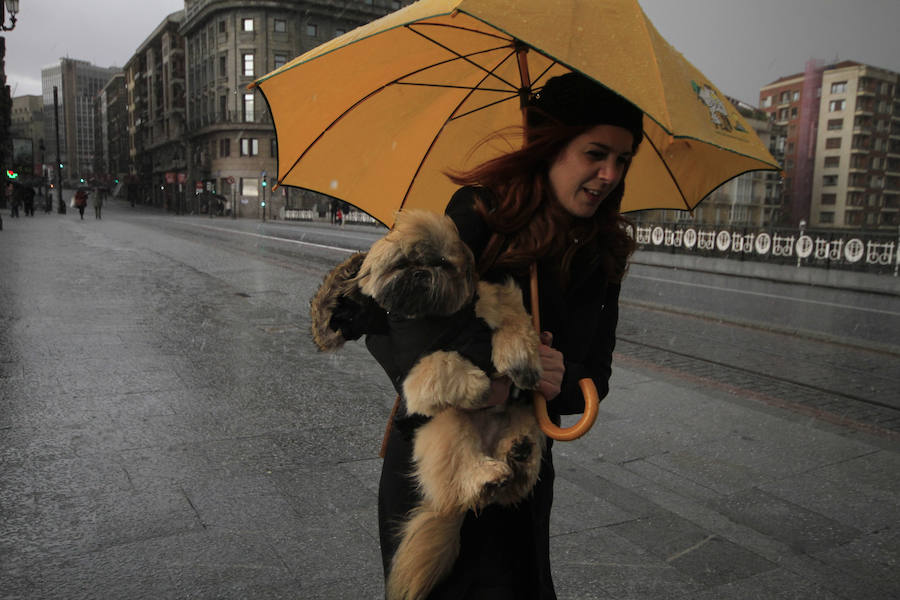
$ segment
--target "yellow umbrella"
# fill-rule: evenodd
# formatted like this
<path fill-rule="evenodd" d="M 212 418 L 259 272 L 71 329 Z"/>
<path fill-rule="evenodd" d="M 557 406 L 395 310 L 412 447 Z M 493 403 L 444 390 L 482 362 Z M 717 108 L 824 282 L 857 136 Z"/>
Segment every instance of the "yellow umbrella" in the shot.
<path fill-rule="evenodd" d="M 592 78 L 632 102 L 644 112 L 645 139 L 630 168 L 622 211 L 656 208 L 691 209 L 721 183 L 749 170 L 778 169 L 777 163 L 745 121 L 709 81 L 660 36 L 635 0 L 422 0 L 313 49 L 256 81 L 271 110 L 278 139 L 278 183 L 315 190 L 348 201 L 390 227 L 398 208 L 442 210 L 456 187 L 443 173 L 474 166 L 521 143 L 514 135 L 479 146 L 490 133 L 521 124 L 520 98 L 539 89 L 551 77 L 573 70 Z M 568 439 L 556 431 L 551 436 Z"/>

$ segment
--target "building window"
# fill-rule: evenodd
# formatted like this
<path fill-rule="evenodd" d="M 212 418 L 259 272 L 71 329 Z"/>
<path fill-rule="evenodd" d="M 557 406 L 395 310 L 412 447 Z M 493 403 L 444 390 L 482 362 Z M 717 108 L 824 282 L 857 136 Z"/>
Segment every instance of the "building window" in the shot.
<path fill-rule="evenodd" d="M 832 131 L 837 130 L 841 130 L 843 125 L 843 119 L 829 119 L 827 123 L 827 128 Z"/>
<path fill-rule="evenodd" d="M 836 205 L 836 194 L 831 193 L 827 194 L 821 194 L 821 205 Z"/>
<path fill-rule="evenodd" d="M 792 102 L 800 101 L 799 100 L 800 96 L 800 92 L 798 91 L 793 91 L 792 94 Z"/>
<path fill-rule="evenodd" d="M 220 140 L 219 145 L 219 153 L 221 157 L 226 157 L 230 156 L 230 142 L 231 142 L 230 138 L 225 138 Z"/>
<path fill-rule="evenodd" d="M 243 76 L 254 76 L 254 53 L 246 53 L 242 55 L 243 59 Z"/>
<path fill-rule="evenodd" d="M 789 91 L 785 91 L 781 93 L 780 100 L 779 104 L 785 104 L 789 102 L 790 98 L 790 93 Z"/>
<path fill-rule="evenodd" d="M 220 120 L 227 121 L 227 95 L 220 95 L 219 100 L 220 105 L 219 108 L 219 113 Z"/>
<path fill-rule="evenodd" d="M 834 100 L 830 101 L 829 106 L 829 111 L 832 112 L 843 111 L 845 106 L 845 100 L 841 99 L 842 100 Z"/>
<path fill-rule="evenodd" d="M 838 183 L 838 175 L 825 175 L 823 178 L 823 186 L 836 186 Z"/>
<path fill-rule="evenodd" d="M 826 156 L 824 162 L 825 168 L 838 168 L 840 161 L 840 156 Z"/>
<path fill-rule="evenodd" d="M 219 73 L 220 77 L 225 77 L 227 74 L 227 54 L 223 53 L 219 58 Z"/>
<path fill-rule="evenodd" d="M 241 156 L 254 156 L 258 155 L 259 151 L 258 146 L 258 139 L 254 138 L 243 138 L 240 140 L 241 148 Z"/>
<path fill-rule="evenodd" d="M 246 32 L 250 32 L 254 31 L 254 20 L 251 18 L 242 18 L 242 30 Z"/>
<path fill-rule="evenodd" d="M 218 29 L 219 33 L 225 33 L 226 31 L 226 22 L 225 20 L 222 20 L 218 21 Z"/>
<path fill-rule="evenodd" d="M 767 108 L 772 106 L 773 97 L 772 96 L 768 96 L 763 100 L 762 104 L 762 108 Z"/>
<path fill-rule="evenodd" d="M 391 10 L 395 11 L 400 9 L 401 7 L 401 2 L 398 0 L 392 0 L 391 3 Z"/>
<path fill-rule="evenodd" d="M 270 142 L 270 152 L 272 157 L 277 157 L 277 138 L 273 137 Z"/>
<path fill-rule="evenodd" d="M 307 36 L 314 37 L 318 37 L 318 28 L 317 24 L 309 23 L 306 26 L 306 32 Z"/>
<path fill-rule="evenodd" d="M 834 212 L 820 212 L 820 223 L 825 224 L 834 224 Z"/>
<path fill-rule="evenodd" d="M 835 82 L 831 84 L 830 92 L 833 94 L 845 93 L 847 89 L 847 81 L 842 81 L 840 82 Z"/>
<path fill-rule="evenodd" d="M 834 137 L 830 138 L 827 138 L 825 142 L 825 149 L 836 149 L 841 147 L 841 142 L 842 138 L 838 137 Z"/>
<path fill-rule="evenodd" d="M 852 211 L 850 212 L 846 212 L 844 216 L 845 218 L 845 225 L 861 225 L 862 223 L 863 213 L 858 211 Z"/>
<path fill-rule="evenodd" d="M 274 68 L 276 69 L 286 64 L 287 60 L 287 55 L 283 54 L 274 54 Z"/>
<path fill-rule="evenodd" d="M 243 122 L 254 122 L 254 93 L 245 93 L 243 97 Z"/>
<path fill-rule="evenodd" d="M 345 34 L 346 30 L 342 28 L 337 28 L 334 33 L 334 37 L 338 37 Z"/>
<path fill-rule="evenodd" d="M 286 32 L 286 20 L 282 19 L 274 19 L 274 32 L 278 32 L 281 33 Z"/>

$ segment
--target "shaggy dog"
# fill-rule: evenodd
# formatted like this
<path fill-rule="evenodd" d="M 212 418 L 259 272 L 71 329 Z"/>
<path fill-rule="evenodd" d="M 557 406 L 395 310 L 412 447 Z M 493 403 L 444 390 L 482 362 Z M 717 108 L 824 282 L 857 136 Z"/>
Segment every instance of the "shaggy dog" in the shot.
<path fill-rule="evenodd" d="M 389 316 L 411 319 L 461 316 L 475 304 L 470 320 L 480 319 L 490 332 L 490 373 L 478 367 L 450 342 L 417 356 L 400 385 L 407 413 L 431 417 L 415 433 L 413 457 L 421 501 L 403 524 L 399 545 L 391 566 L 387 587 L 389 600 L 422 599 L 450 571 L 459 553 L 459 533 L 466 511 L 477 511 L 491 504 L 514 504 L 527 496 L 537 480 L 545 440 L 528 403 L 509 402 L 503 407 L 478 410 L 490 395 L 491 377 L 508 376 L 519 389 L 535 389 L 540 378 L 539 339 L 522 304 L 521 290 L 510 280 L 503 284 L 477 282 L 473 254 L 460 239 L 451 218 L 424 211 L 401 211 L 391 232 L 372 246 L 368 253 L 354 255 L 330 272 L 311 303 L 313 338 L 321 350 L 333 350 L 364 333 L 376 313 L 388 328 Z M 456 320 L 450 332 L 465 331 Z"/>

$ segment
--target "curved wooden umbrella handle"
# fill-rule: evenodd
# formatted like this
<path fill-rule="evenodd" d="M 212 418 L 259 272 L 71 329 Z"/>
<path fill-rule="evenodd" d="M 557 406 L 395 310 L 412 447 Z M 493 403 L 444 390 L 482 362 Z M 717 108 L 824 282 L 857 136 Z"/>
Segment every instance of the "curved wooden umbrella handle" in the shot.
<path fill-rule="evenodd" d="M 584 397 L 585 408 L 582 416 L 577 423 L 567 428 L 560 427 L 550 420 L 547 410 L 547 403 L 544 397 L 538 392 L 534 391 L 534 411 L 541 430 L 550 438 L 560 441 L 572 441 L 584 435 L 592 427 L 599 413 L 599 397 L 593 381 L 589 378 L 584 378 L 578 382 Z"/>
<path fill-rule="evenodd" d="M 573 426 L 566 428 L 559 427 L 549 418 L 546 399 L 539 392 L 535 391 L 533 397 L 535 415 L 542 431 L 550 438 L 560 441 L 572 441 L 584 435 L 592 427 L 599 413 L 599 396 L 593 381 L 589 378 L 579 379 L 579 385 L 584 398 L 585 408 L 582 417 Z M 532 263 L 530 270 L 530 293 L 533 324 L 537 332 L 541 333 L 539 310 L 539 299 L 536 264 Z"/>

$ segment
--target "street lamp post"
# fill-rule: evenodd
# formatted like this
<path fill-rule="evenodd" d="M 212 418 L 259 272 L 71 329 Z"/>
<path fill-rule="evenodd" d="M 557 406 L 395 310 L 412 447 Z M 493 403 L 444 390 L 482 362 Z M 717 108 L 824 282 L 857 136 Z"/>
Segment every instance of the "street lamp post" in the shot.
<path fill-rule="evenodd" d="M 58 214 L 66 214 L 66 207 L 63 198 L 62 164 L 60 154 L 59 114 L 58 113 L 58 90 L 57 86 L 53 86 L 54 113 L 55 119 L 56 149 L 57 181 L 58 209 Z"/>
<path fill-rule="evenodd" d="M 5 31 L 10 31 L 14 29 L 17 21 L 16 15 L 19 11 L 19 0 L 5 0 L 4 4 L 0 6 L 0 30 Z M 7 27 L 5 13 L 9 12 L 10 18 L 10 26 Z"/>

